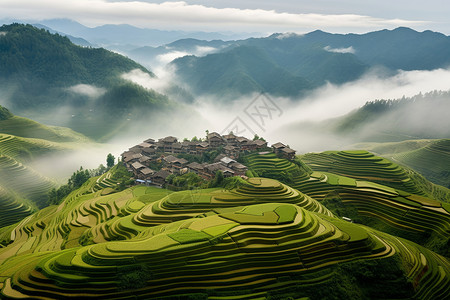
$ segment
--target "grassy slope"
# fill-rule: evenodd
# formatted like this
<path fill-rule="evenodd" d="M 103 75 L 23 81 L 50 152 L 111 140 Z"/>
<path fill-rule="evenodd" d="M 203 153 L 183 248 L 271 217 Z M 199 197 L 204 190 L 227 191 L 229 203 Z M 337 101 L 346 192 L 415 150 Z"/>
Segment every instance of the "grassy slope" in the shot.
<path fill-rule="evenodd" d="M 449 264 L 445 259 L 424 248 L 377 231 L 318 213 L 313 213 L 291 203 L 269 203 L 236 207 L 244 202 L 228 198 L 240 199 L 245 195 L 260 198 L 275 192 L 287 199 L 296 199 L 292 191 L 273 180 L 255 178 L 238 190 L 224 191 L 217 189 L 204 190 L 204 198 L 194 194 L 201 191 L 170 192 L 165 190 L 138 186 L 116 193 L 105 195 L 94 187 L 115 175 L 111 174 L 98 179 L 94 178 L 68 196 L 60 206 L 49 207 L 35 214 L 18 226 L 0 229 L 0 239 L 5 247 L 0 248 L 0 295 L 8 300 L 20 294 L 25 299 L 37 293 L 43 297 L 58 298 L 66 296 L 104 298 L 110 299 L 137 296 L 144 298 L 168 297 L 226 299 L 284 299 L 291 297 L 354 299 L 379 297 L 386 298 L 420 298 L 441 297 L 449 292 Z M 145 222 L 158 202 L 165 211 L 159 220 L 161 225 Z M 189 218 L 199 214 L 198 209 L 204 204 L 211 205 L 217 196 L 224 201 L 218 207 L 202 213 L 202 218 Z M 193 196 L 198 202 L 191 202 Z"/>
<path fill-rule="evenodd" d="M 0 120 L 0 188 L 2 192 L 0 199 L 0 216 L 2 226 L 8 225 L 19 221 L 36 210 L 36 207 L 45 207 L 47 200 L 47 194 L 50 189 L 56 186 L 56 183 L 52 180 L 43 176 L 28 166 L 33 160 L 39 157 L 76 149 L 82 144 L 90 142 L 88 138 L 67 128 L 47 126 L 26 118 L 13 116 L 6 119 Z"/>
<path fill-rule="evenodd" d="M 298 175 L 298 171 L 292 162 L 278 158 L 273 154 L 260 155 L 256 154 L 248 156 L 248 164 L 252 172 L 281 180 L 305 194 L 317 200 L 332 211 L 335 215 L 349 217 L 357 222 L 365 224 L 392 234 L 410 239 L 447 256 L 450 256 L 448 245 L 449 240 L 450 210 L 448 203 L 444 203 L 415 194 L 415 192 L 423 193 L 423 186 L 417 184 L 417 181 L 401 168 L 383 158 L 373 159 L 373 155 L 365 151 L 358 151 L 342 152 L 345 159 L 335 164 L 333 157 L 337 151 L 331 151 L 321 154 L 312 167 L 318 167 L 322 170 L 339 170 L 342 165 L 342 171 L 358 179 L 338 175 L 328 172 L 303 173 L 302 177 Z M 443 197 L 448 197 L 448 193 L 444 193 Z M 391 184 L 393 188 L 383 184 Z"/>
<path fill-rule="evenodd" d="M 29 138 L 33 138 L 46 140 L 54 142 L 86 142 L 90 140 L 87 137 L 68 128 L 52 126 L 47 126 L 32 120 L 17 116 L 15 116 L 6 120 L 0 120 L 0 132 L 3 133 Z"/>
<path fill-rule="evenodd" d="M 357 144 L 352 147 L 360 149 L 363 148 L 388 158 L 408 167 L 418 172 L 432 182 L 447 188 L 450 188 L 450 139 L 441 139 L 439 140 L 411 140 L 394 143 L 369 143 Z"/>
<path fill-rule="evenodd" d="M 174 104 L 165 96 L 124 79 L 121 75 L 137 70 L 145 76 L 154 77 L 152 73 L 134 61 L 119 54 L 101 48 L 81 47 L 72 43 L 65 37 L 38 29 L 30 25 L 13 24 L 1 26 L 0 31 L 4 32 L 0 41 L 0 89 L 8 91 L 8 103 L 10 109 L 19 115 L 26 116 L 39 121 L 69 127 L 90 137 L 98 140 L 114 131 L 134 115 L 139 119 L 147 117 L 149 113 L 160 113 Z M 52 132 L 42 132 L 40 128 L 34 128 L 43 138 L 60 142 L 60 135 L 70 135 L 74 133 L 63 132 L 57 128 L 53 128 Z M 20 130 L 14 122 L 18 117 L 14 117 L 11 125 L 13 130 Z M 1 131 L 0 132 L 22 135 L 17 133 Z M 6 130 L 10 124 L 4 124 Z"/>

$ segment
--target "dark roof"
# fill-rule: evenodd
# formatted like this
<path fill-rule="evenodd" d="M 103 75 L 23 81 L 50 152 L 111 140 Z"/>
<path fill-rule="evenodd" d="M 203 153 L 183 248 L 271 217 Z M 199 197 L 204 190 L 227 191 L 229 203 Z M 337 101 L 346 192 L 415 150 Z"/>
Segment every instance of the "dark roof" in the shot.
<path fill-rule="evenodd" d="M 144 142 L 142 143 L 141 143 L 137 146 L 144 148 L 148 148 L 152 146 L 152 144 Z"/>
<path fill-rule="evenodd" d="M 281 151 L 286 153 L 288 154 L 295 153 L 296 151 L 290 148 L 286 147 L 284 148 L 282 148 Z"/>
<path fill-rule="evenodd" d="M 142 152 L 141 151 L 141 147 L 140 147 L 136 145 L 137 146 L 134 146 L 130 148 L 129 147 L 129 152 L 138 153 Z"/>
<path fill-rule="evenodd" d="M 272 145 L 273 148 L 278 148 L 276 149 L 280 148 L 284 148 L 287 146 L 285 145 L 280 142 L 273 144 Z"/>
<path fill-rule="evenodd" d="M 240 143 L 242 143 L 250 141 L 250 140 L 242 136 L 238 136 L 237 138 L 236 136 L 236 140 Z"/>
<path fill-rule="evenodd" d="M 237 148 L 231 145 L 228 145 L 226 146 L 222 149 L 232 151 L 237 149 Z"/>
<path fill-rule="evenodd" d="M 123 158 L 123 162 L 127 163 L 134 159 L 133 156 L 127 156 Z"/>
<path fill-rule="evenodd" d="M 144 168 L 146 167 L 139 162 L 135 162 L 131 164 L 132 167 L 137 170 L 143 168 Z"/>
<path fill-rule="evenodd" d="M 193 169 L 200 170 L 204 168 L 204 165 L 196 162 L 193 162 L 187 165 L 188 168 Z"/>
<path fill-rule="evenodd" d="M 185 159 L 183 158 L 178 158 L 178 162 L 181 164 L 185 164 L 189 162 Z"/>
<path fill-rule="evenodd" d="M 267 143 L 268 142 L 258 139 L 251 142 L 253 143 L 260 147 L 266 145 Z"/>
<path fill-rule="evenodd" d="M 165 143 L 173 143 L 177 142 L 177 138 L 172 136 L 168 136 L 159 140 Z"/>
<path fill-rule="evenodd" d="M 174 163 L 174 162 L 178 161 L 178 158 L 172 155 L 167 155 L 169 156 L 164 157 L 164 160 L 169 163 Z"/>
<path fill-rule="evenodd" d="M 139 162 L 142 162 L 140 163 L 145 162 L 147 161 L 152 159 L 151 158 L 147 156 L 143 156 L 139 158 Z"/>
<path fill-rule="evenodd" d="M 143 152 L 150 154 L 154 154 L 156 151 L 156 149 L 154 148 L 143 148 L 142 151 Z"/>
<path fill-rule="evenodd" d="M 160 170 L 151 176 L 153 177 L 151 178 L 155 178 L 159 177 L 165 179 L 170 175 L 171 175 L 171 173 L 165 170 Z"/>
<path fill-rule="evenodd" d="M 131 156 L 135 154 L 134 152 L 130 151 L 126 151 L 122 153 L 121 156 L 124 157 Z"/>
<path fill-rule="evenodd" d="M 218 155 L 217 155 L 214 160 L 214 162 L 219 162 L 222 158 L 227 157 L 227 155 L 222 153 Z"/>
<path fill-rule="evenodd" d="M 247 166 L 246 166 L 242 164 L 237 162 L 232 162 L 234 163 L 231 163 L 230 167 L 233 169 L 248 169 Z"/>
<path fill-rule="evenodd" d="M 223 139 L 224 138 L 228 140 L 232 139 L 236 139 L 236 136 L 232 133 L 231 133 L 227 135 L 223 135 Z"/>
<path fill-rule="evenodd" d="M 150 138 L 144 141 L 145 143 L 154 144 L 155 142 L 155 140 Z"/>
<path fill-rule="evenodd" d="M 222 137 L 219 133 L 215 132 L 211 132 L 213 133 L 209 133 L 207 136 L 208 139 L 215 137 L 222 139 Z"/>
<path fill-rule="evenodd" d="M 228 157 L 224 157 L 220 159 L 220 163 L 221 162 L 227 165 L 233 162 L 234 162 L 236 161 Z"/>
<path fill-rule="evenodd" d="M 221 170 L 219 171 L 233 173 L 234 175 L 234 171 L 227 167 L 222 164 L 223 163 L 217 162 L 219 163 L 208 164 L 203 167 L 212 173 L 216 173 L 214 172 Z"/>
<path fill-rule="evenodd" d="M 140 170 L 141 173 L 145 175 L 149 175 L 155 173 L 155 171 L 149 168 L 144 168 Z"/>

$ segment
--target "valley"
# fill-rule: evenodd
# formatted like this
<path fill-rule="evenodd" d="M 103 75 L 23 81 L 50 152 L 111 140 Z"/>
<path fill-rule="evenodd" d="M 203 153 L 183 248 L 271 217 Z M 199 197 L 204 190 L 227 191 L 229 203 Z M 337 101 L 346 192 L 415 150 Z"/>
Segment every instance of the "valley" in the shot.
<path fill-rule="evenodd" d="M 329 33 L 322 30 L 263 34 L 146 29 L 124 24 L 106 24 L 89 27 L 71 20 L 56 19 L 26 24 L 18 21 L 0 26 L 0 299 L 200 299 L 223 300 L 244 299 L 446 299 L 450 293 L 450 126 L 448 114 L 450 107 L 450 37 L 444 33 L 400 27 L 361 33 Z"/>

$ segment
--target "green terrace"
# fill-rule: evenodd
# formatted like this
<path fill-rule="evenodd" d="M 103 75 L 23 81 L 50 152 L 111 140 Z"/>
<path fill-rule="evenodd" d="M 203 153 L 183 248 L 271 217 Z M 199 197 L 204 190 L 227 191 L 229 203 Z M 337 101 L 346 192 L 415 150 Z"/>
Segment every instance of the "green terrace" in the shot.
<path fill-rule="evenodd" d="M 122 241 L 113 241 L 58 251 L 25 253 L 7 260 L 0 267 L 0 288 L 3 299 L 26 298 L 71 298 L 122 299 L 131 297 L 139 299 L 198 296 L 214 299 L 264 299 L 270 296 L 284 297 L 288 290 L 295 290 L 300 297 L 312 297 L 316 292 L 312 288 L 334 284 L 341 277 L 342 267 L 349 266 L 356 268 L 374 264 L 375 276 L 383 276 L 383 264 L 389 265 L 393 262 L 406 275 L 404 286 L 394 281 L 387 284 L 383 292 L 391 296 L 397 294 L 399 286 L 406 287 L 401 292 L 413 297 L 438 299 L 450 293 L 449 275 L 450 265 L 446 259 L 414 244 L 371 229 L 336 219 L 322 214 L 310 212 L 294 204 L 268 203 L 215 211 L 201 218 L 192 218 L 148 228 L 133 238 Z M 374 297 L 380 291 L 366 290 L 362 284 L 355 286 L 368 298 Z M 343 298 L 347 291 L 340 291 Z"/>
<path fill-rule="evenodd" d="M 406 171 L 398 165 L 386 159 L 375 155 L 363 150 L 355 150 L 351 151 L 328 151 L 321 153 L 309 153 L 301 156 L 302 161 L 315 171 L 324 172 L 328 172 L 356 179 L 369 181 L 378 183 L 418 195 L 426 195 L 414 183 Z"/>
<path fill-rule="evenodd" d="M 272 153 L 260 154 L 256 153 L 246 157 L 250 178 L 236 181 L 228 188 L 193 189 L 176 192 L 152 186 L 137 185 L 118 191 L 119 170 L 116 166 L 103 175 L 91 178 L 59 203 L 34 212 L 14 205 L 20 201 L 0 189 L 0 197 L 24 220 L 0 229 L 0 299 L 58 299 L 62 298 L 119 299 L 247 299 L 328 298 L 332 293 L 335 298 L 442 299 L 450 292 L 450 264 L 446 258 L 426 248 L 435 249 L 448 257 L 446 244 L 450 235 L 450 217 L 449 206 L 438 201 L 379 183 L 347 177 L 324 171 L 312 171 L 302 161 L 281 159 Z M 344 216 L 354 219 L 363 217 L 380 223 L 369 223 L 388 232 L 421 237 L 419 241 L 425 248 L 405 239 L 339 218 Z M 23 170 L 23 165 L 7 157 L 4 169 Z M 357 214 L 345 214 L 353 209 Z M 361 151 L 360 156 L 371 157 Z"/>
<path fill-rule="evenodd" d="M 42 155 L 49 154 L 55 151 L 61 151 L 70 149 L 70 147 L 64 144 L 45 140 L 30 138 L 24 138 L 11 135 L 4 134 L 0 134 L 0 155 L 8 156 L 22 161 L 27 161 L 31 159 Z"/>
<path fill-rule="evenodd" d="M 288 161 L 282 162 L 277 158 L 264 154 L 249 156 L 250 171 L 255 170 L 266 175 L 275 174 L 278 169 L 278 165 L 284 164 L 287 175 L 285 175 L 286 181 L 294 188 L 324 204 L 339 216 L 354 218 L 364 223 L 384 230 L 390 233 L 409 238 L 447 256 L 449 256 L 447 244 L 450 234 L 450 204 L 441 202 L 402 190 L 373 182 L 346 177 L 327 172 L 312 172 L 309 178 L 298 180 L 293 174 L 298 171 Z M 366 160 L 374 156 L 365 151 L 351 151 L 350 156 L 358 156 L 362 160 Z M 376 160 L 381 166 L 381 170 L 385 165 L 392 169 L 392 165 L 386 160 Z M 376 176 L 380 176 L 384 173 L 395 178 L 390 171 L 382 170 Z M 326 152 L 323 157 L 328 158 L 328 153 L 333 154 L 337 152 Z M 356 214 L 347 208 L 356 208 Z M 362 174 L 369 174 L 363 167 Z M 400 170 L 396 166 L 393 170 Z"/>
<path fill-rule="evenodd" d="M 448 188 L 450 187 L 449 183 L 450 175 L 450 139 L 443 139 L 430 143 L 430 144 L 416 150 L 398 153 L 393 155 L 393 158 L 398 161 L 421 173 L 430 180 L 438 184 L 440 184 Z"/>
<path fill-rule="evenodd" d="M 42 207 L 46 204 L 48 191 L 55 186 L 55 183 L 31 169 L 24 166 L 23 164 L 8 156 L 0 155 L 0 185 L 18 196 L 29 200 L 38 207 Z"/>
<path fill-rule="evenodd" d="M 21 199 L 9 192 L 0 187 L 0 228 L 13 224 L 23 219 L 27 216 L 31 214 L 36 210 L 34 206 L 30 203 L 24 199 Z"/>

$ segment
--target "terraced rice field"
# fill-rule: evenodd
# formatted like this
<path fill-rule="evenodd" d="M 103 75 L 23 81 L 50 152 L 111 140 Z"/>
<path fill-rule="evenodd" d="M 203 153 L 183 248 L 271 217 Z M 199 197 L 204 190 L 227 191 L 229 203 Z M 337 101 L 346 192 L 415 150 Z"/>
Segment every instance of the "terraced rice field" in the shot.
<path fill-rule="evenodd" d="M 448 247 L 445 247 L 445 241 L 449 241 L 450 233 L 450 205 L 402 190 L 368 181 L 359 180 L 330 173 L 315 171 L 308 180 L 297 180 L 292 186 L 303 193 L 319 201 L 332 197 L 337 198 L 344 204 L 356 208 L 360 215 L 378 220 L 396 230 L 397 235 L 399 230 L 404 231 L 405 237 L 409 233 L 416 233 L 418 238 L 428 237 L 430 241 L 434 239 L 444 240 L 443 248 L 434 250 L 444 253 L 448 253 Z M 250 158 L 250 165 L 258 170 L 265 168 L 271 168 L 268 173 L 276 171 L 276 167 L 266 162 L 260 164 L 261 158 L 256 159 Z M 363 157 L 372 158 L 366 152 L 356 152 Z M 380 170 L 381 173 L 391 174 L 389 170 Z M 362 174 L 367 174 L 368 171 L 362 168 Z M 264 157 L 264 160 L 270 160 L 270 157 Z M 382 159 L 381 169 L 385 163 Z"/>
<path fill-rule="evenodd" d="M 36 207 L 44 207 L 47 202 L 47 195 L 51 188 L 57 186 L 53 181 L 41 175 L 37 172 L 27 167 L 25 164 L 34 158 L 59 151 L 59 152 L 71 149 L 70 145 L 38 139 L 30 138 L 24 138 L 2 133 L 0 136 L 0 219 L 0 227 L 15 223 L 21 220 L 36 210 Z"/>
<path fill-rule="evenodd" d="M 60 205 L 45 208 L 27 217 L 18 224 L 0 229 L 0 298 L 5 299 L 175 299 L 273 299 L 302 298 L 319 299 L 333 296 L 338 299 L 357 298 L 391 298 L 444 299 L 450 292 L 450 265 L 447 259 L 419 245 L 364 226 L 344 221 L 336 217 L 319 202 L 298 190 L 274 179 L 254 177 L 229 190 L 219 188 L 174 192 L 155 187 L 135 186 L 120 192 L 112 192 L 114 169 L 97 178 L 92 178 L 79 189 L 68 195 Z M 378 213 L 377 218 L 385 217 L 399 227 L 414 231 L 429 230 L 440 236 L 448 237 L 450 227 L 449 212 L 439 202 L 372 182 L 359 180 L 326 172 L 305 172 L 297 165 L 268 155 L 251 162 L 257 173 L 270 174 L 276 168 L 284 166 L 282 178 L 296 178 L 295 187 L 299 187 L 320 199 L 337 190 L 348 204 L 357 206 L 361 213 Z"/>
<path fill-rule="evenodd" d="M 38 207 L 42 207 L 46 204 L 48 191 L 55 186 L 55 183 L 36 172 L 26 167 L 11 157 L 0 155 L 0 185 L 6 189 L 14 192 L 18 196 L 29 200 Z"/>
<path fill-rule="evenodd" d="M 44 140 L 28 138 L 24 138 L 18 137 L 12 135 L 0 134 L 0 154 L 24 161 L 28 161 L 35 157 L 42 155 L 49 154 L 55 151 L 61 151 L 69 149 L 67 146 L 63 146 L 61 143 L 57 143 Z"/>
<path fill-rule="evenodd" d="M 393 155 L 394 159 L 421 173 L 431 181 L 449 188 L 450 186 L 450 139 L 443 140 L 439 140 L 419 149 L 412 151 L 404 152 Z"/>
<path fill-rule="evenodd" d="M 310 153 L 300 156 L 302 160 L 315 171 L 324 172 L 328 172 L 356 179 L 369 181 L 381 184 L 405 191 L 413 194 L 422 195 L 426 194 L 421 190 L 417 186 L 402 167 L 384 158 L 375 155 L 364 150 L 354 150 L 352 151 L 328 151 L 321 153 Z"/>
<path fill-rule="evenodd" d="M 13 117 L 6 120 L 0 120 L 0 132 L 3 134 L 15 135 L 15 136 L 27 138 L 33 138 L 56 142 L 86 142 L 89 140 L 87 137 L 68 128 L 52 126 L 47 126 L 26 118 L 21 117 L 17 116 L 13 116 Z"/>
<path fill-rule="evenodd" d="M 15 197 L 12 193 L 8 192 L 1 187 L 0 188 L 0 228 L 13 224 L 23 219 L 27 216 L 36 211 L 35 207 L 26 200 Z"/>
<path fill-rule="evenodd" d="M 72 298 L 121 299 L 131 297 L 141 299 L 192 294 L 200 294 L 213 299 L 248 299 L 263 298 L 297 286 L 312 284 L 316 285 L 333 283 L 337 274 L 333 274 L 334 266 L 354 261 L 382 260 L 394 257 L 405 265 L 403 270 L 414 286 L 409 289 L 418 297 L 441 297 L 450 292 L 450 265 L 445 259 L 413 244 L 373 230 L 311 212 L 293 204 L 267 203 L 212 212 L 207 216 L 178 221 L 165 225 L 149 227 L 134 238 L 124 241 L 112 241 L 55 252 L 42 252 L 26 253 L 4 262 L 0 267 L 0 284 L 1 294 L 6 300 L 18 297 L 40 299 Z M 320 270 L 329 270 L 326 274 Z"/>

